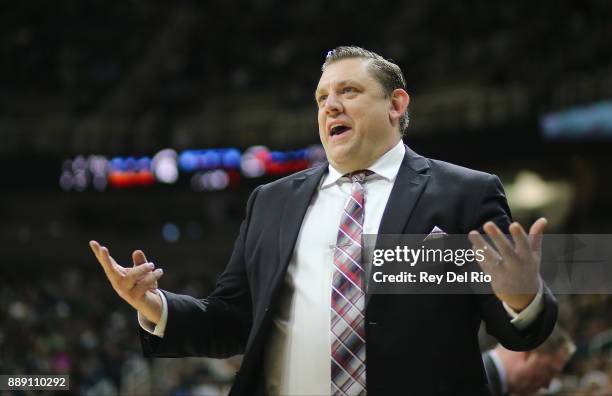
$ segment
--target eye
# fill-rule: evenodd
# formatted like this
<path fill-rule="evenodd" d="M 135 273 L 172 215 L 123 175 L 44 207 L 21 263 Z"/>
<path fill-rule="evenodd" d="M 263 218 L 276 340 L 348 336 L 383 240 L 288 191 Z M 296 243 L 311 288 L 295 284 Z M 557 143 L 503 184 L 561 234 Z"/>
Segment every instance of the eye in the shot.
<path fill-rule="evenodd" d="M 317 98 L 317 102 L 320 103 L 321 103 L 327 99 L 327 95 L 321 95 Z"/>
<path fill-rule="evenodd" d="M 356 91 L 354 87 L 349 86 L 342 88 L 342 93 L 352 93 Z"/>

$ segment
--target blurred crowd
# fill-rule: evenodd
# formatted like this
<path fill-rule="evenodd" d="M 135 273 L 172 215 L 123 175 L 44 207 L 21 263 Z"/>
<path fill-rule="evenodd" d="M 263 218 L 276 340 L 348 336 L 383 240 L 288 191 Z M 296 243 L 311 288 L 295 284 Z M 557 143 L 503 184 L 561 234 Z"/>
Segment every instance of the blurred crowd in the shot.
<path fill-rule="evenodd" d="M 558 296 L 560 312 L 559 321 L 567 327 L 577 347 L 576 352 L 566 367 L 562 376 L 551 384 L 551 390 L 557 391 L 561 394 L 583 396 L 601 396 L 612 395 L 612 299 L 610 295 L 566 295 Z"/>
<path fill-rule="evenodd" d="M 401 3 L 385 0 L 372 7 L 362 3 L 309 1 L 295 4 L 272 0 L 154 3 L 137 0 L 112 4 L 98 0 L 83 2 L 66 1 L 6 7 L 0 14 L 4 33 L 0 40 L 0 112 L 11 139 L 0 151 L 33 148 L 60 153 L 82 149 L 123 151 L 131 148 L 149 152 L 171 144 L 176 148 L 206 144 L 251 144 L 254 139 L 244 130 L 248 128 L 254 136 L 279 144 L 312 142 L 314 113 L 313 91 L 325 53 L 336 46 L 356 44 L 375 50 L 401 65 L 409 89 L 421 111 L 415 111 L 416 132 L 432 129 L 469 127 L 485 113 L 494 111 L 481 127 L 490 127 L 496 118 L 530 122 L 536 114 L 580 100 L 595 100 L 609 93 L 609 22 L 612 11 L 606 1 L 573 2 L 549 0 L 537 3 L 469 1 L 451 5 L 441 0 Z M 291 127 L 292 135 L 283 139 L 275 137 Z M 65 140 L 48 139 L 48 135 L 65 136 Z M 579 89 L 567 88 L 569 82 L 577 82 Z M 281 114 L 286 110 L 295 111 L 289 118 Z"/>
<path fill-rule="evenodd" d="M 80 395 L 157 394 L 187 396 L 227 394 L 241 359 L 218 360 L 203 358 L 168 359 L 143 359 L 138 338 L 138 328 L 135 311 L 117 297 L 92 258 L 91 269 L 76 268 L 62 269 L 33 278 L 23 276 L 17 277 L 5 271 L 0 278 L 0 324 L 0 372 L 4 374 L 69 374 L 71 393 Z M 560 321 L 570 333 L 578 348 L 561 375 L 551 382 L 547 395 L 604 396 L 612 394 L 612 298 L 608 295 L 559 296 L 560 308 Z M 186 274 L 164 282 L 163 288 L 198 295 L 206 295 L 206 281 L 199 282 L 193 275 Z"/>
<path fill-rule="evenodd" d="M 138 338 L 138 328 L 135 311 L 116 296 L 102 274 L 96 271 L 94 261 L 90 270 L 66 269 L 34 278 L 16 278 L 5 271 L 0 279 L 0 341 L 0 374 L 68 374 L 70 378 L 70 393 L 77 395 L 147 394 L 180 395 L 205 395 L 226 394 L 241 360 L 180 359 L 157 359 L 151 360 L 143 358 Z M 197 284 L 182 278 L 182 287 L 176 289 L 201 295 L 203 290 L 197 290 Z"/>
<path fill-rule="evenodd" d="M 239 2 L 207 2 L 187 1 L 175 4 L 134 1 L 111 4 L 96 0 L 84 3 L 64 1 L 7 7 L 0 17 L 6 31 L 0 43 L 7 61 L 0 65 L 0 75 L 13 76 L 2 89 L 25 95 L 26 89 L 62 94 L 71 99 L 74 110 L 86 111 L 104 97 L 105 92 L 129 76 L 140 63 L 159 64 L 154 81 L 167 99 L 163 109 L 175 111 L 171 99 L 194 104 L 212 90 L 254 89 L 275 92 L 289 84 L 296 87 L 288 91 L 307 89 L 307 95 L 300 100 L 311 100 L 312 83 L 332 38 L 335 45 L 361 44 L 394 59 L 402 68 L 411 86 L 425 87 L 443 83 L 440 78 L 461 81 L 468 75 L 484 80 L 500 82 L 525 79 L 558 78 L 565 72 L 591 69 L 612 60 L 607 44 L 609 29 L 608 21 L 612 11 L 604 0 L 579 3 L 547 0 L 537 4 L 471 1 L 450 5 L 442 0 L 401 3 L 383 0 L 374 8 L 359 3 L 311 1 L 291 5 L 275 0 L 251 0 Z M 341 16 L 357 27 L 348 31 L 335 21 Z M 153 47 L 157 59 L 151 59 Z"/>

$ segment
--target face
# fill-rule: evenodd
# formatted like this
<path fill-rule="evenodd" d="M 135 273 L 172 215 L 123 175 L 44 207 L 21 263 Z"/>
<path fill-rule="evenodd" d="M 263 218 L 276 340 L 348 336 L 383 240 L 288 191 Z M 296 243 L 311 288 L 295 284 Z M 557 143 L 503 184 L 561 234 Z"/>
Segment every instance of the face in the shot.
<path fill-rule="evenodd" d="M 315 93 L 318 110 L 318 122 L 320 138 L 330 164 L 342 173 L 363 169 L 368 167 L 401 140 L 399 129 L 399 119 L 408 105 L 409 97 L 405 91 L 398 89 L 390 96 L 385 95 L 382 86 L 367 70 L 368 60 L 355 58 L 337 61 L 327 66 L 321 77 Z"/>
<path fill-rule="evenodd" d="M 569 359 L 570 355 L 566 350 L 560 350 L 555 354 L 545 354 L 531 353 L 526 356 L 524 363 L 517 371 L 516 376 L 516 387 L 513 391 L 521 395 L 534 393 L 541 388 L 547 388 L 554 377 L 560 374 L 563 368 Z"/>

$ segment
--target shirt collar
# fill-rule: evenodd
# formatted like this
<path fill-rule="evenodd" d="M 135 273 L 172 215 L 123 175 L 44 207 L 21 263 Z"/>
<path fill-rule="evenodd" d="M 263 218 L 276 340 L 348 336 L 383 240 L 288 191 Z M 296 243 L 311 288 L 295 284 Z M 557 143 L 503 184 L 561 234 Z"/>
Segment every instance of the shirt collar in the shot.
<path fill-rule="evenodd" d="M 406 149 L 402 140 L 400 140 L 396 145 L 380 157 L 369 167 L 367 169 L 375 173 L 379 177 L 381 177 L 393 183 L 396 177 L 404 157 Z M 329 187 L 339 181 L 344 175 L 337 170 L 329 163 L 327 177 L 325 177 L 321 185 L 321 188 Z"/>

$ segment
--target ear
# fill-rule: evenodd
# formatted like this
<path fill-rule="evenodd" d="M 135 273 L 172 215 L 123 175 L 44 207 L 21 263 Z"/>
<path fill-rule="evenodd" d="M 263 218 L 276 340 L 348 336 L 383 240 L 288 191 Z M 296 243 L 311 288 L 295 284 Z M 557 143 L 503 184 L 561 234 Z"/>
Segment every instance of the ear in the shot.
<path fill-rule="evenodd" d="M 410 97 L 407 92 L 403 89 L 396 89 L 391 93 L 391 97 L 389 111 L 389 119 L 392 125 L 399 125 L 399 120 L 405 112 L 408 107 L 410 101 Z"/>

